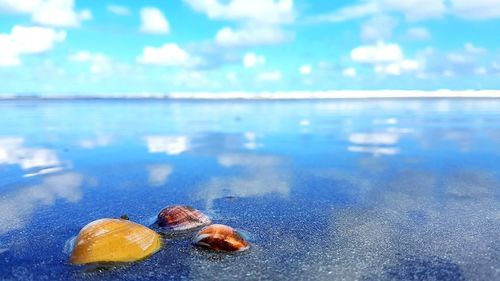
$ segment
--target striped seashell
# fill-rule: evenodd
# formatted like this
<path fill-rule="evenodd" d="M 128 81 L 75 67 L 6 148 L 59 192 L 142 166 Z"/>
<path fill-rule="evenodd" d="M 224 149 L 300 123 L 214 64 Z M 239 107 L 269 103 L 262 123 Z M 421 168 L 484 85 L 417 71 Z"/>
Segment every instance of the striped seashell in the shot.
<path fill-rule="evenodd" d="M 247 250 L 251 245 L 234 229 L 228 226 L 219 224 L 213 224 L 202 229 L 198 232 L 193 240 L 193 244 L 210 250 L 217 251 L 225 251 L 230 252 Z"/>
<path fill-rule="evenodd" d="M 189 206 L 177 205 L 167 207 L 160 211 L 158 215 L 156 223 L 161 227 L 166 228 L 173 230 L 178 231 L 188 230 L 203 226 L 209 225 L 211 222 L 210 218 L 201 212 Z"/>

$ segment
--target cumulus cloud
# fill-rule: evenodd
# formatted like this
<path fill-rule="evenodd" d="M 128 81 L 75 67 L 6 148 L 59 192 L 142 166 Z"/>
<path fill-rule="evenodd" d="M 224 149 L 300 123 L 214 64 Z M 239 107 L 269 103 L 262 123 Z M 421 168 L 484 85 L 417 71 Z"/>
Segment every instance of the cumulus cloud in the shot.
<path fill-rule="evenodd" d="M 278 27 L 268 25 L 266 26 L 261 26 L 249 25 L 239 29 L 234 29 L 230 27 L 224 27 L 218 31 L 215 37 L 215 41 L 217 45 L 225 47 L 247 47 L 263 45 L 270 45 L 279 44 L 293 39 L 293 34 L 285 31 Z"/>
<path fill-rule="evenodd" d="M 92 15 L 91 11 L 87 9 L 79 11 L 75 11 L 74 7 L 75 5 L 74 0 L 47 0 L 41 2 L 32 13 L 32 20 L 33 22 L 41 25 L 57 27 L 79 27 L 82 21 L 86 21 L 92 19 Z"/>
<path fill-rule="evenodd" d="M 168 43 L 158 47 L 146 46 L 143 51 L 142 55 L 137 58 L 137 62 L 144 64 L 148 64 L 168 66 L 188 66 L 194 63 L 192 58 L 189 53 L 174 43 Z"/>
<path fill-rule="evenodd" d="M 476 1 L 464 0 L 408 0 L 404 1 L 398 0 L 365 0 L 358 4 L 346 6 L 326 14 L 317 16 L 313 19 L 317 21 L 338 22 L 361 18 L 390 12 L 394 12 L 403 14 L 407 20 L 412 21 L 440 18 L 447 14 L 452 14 L 458 17 L 471 20 L 484 20 L 500 18 L 500 0 L 480 0 Z"/>
<path fill-rule="evenodd" d="M 17 0 L 0 0 L 0 11 L 2 11 L 10 13 L 31 13 L 35 11 L 38 6 L 42 3 L 42 0 L 25 0 L 21 1 Z"/>
<path fill-rule="evenodd" d="M 417 71 L 420 67 L 420 63 L 416 60 L 405 59 L 403 60 L 384 65 L 379 65 L 375 66 L 375 72 L 377 73 L 393 75 L 399 75 L 405 72 L 412 72 Z"/>
<path fill-rule="evenodd" d="M 235 21 L 239 24 L 238 28 L 228 26 L 224 27 L 217 32 L 214 40 L 217 45 L 225 47 L 243 47 L 278 44 L 294 39 L 294 34 L 283 29 L 282 25 L 293 22 L 295 18 L 293 0 L 257 0 L 253 1 L 241 0 L 222 1 L 216 0 L 183 0 L 196 11 L 206 14 L 209 19 L 216 20 L 228 20 Z"/>
<path fill-rule="evenodd" d="M 252 68 L 260 65 L 264 65 L 266 63 L 266 59 L 265 56 L 261 55 L 258 55 L 252 52 L 247 52 L 243 57 L 243 63 L 244 67 L 248 68 Z"/>
<path fill-rule="evenodd" d="M 10 34 L 0 34 L 0 66 L 13 66 L 21 64 L 20 56 L 26 54 L 37 54 L 44 53 L 52 49 L 56 43 L 64 42 L 67 34 L 63 31 L 57 31 L 51 28 L 39 27 L 27 27 L 16 25 L 12 29 Z"/>
<path fill-rule="evenodd" d="M 257 80 L 259 81 L 263 81 L 268 82 L 277 81 L 282 79 L 282 73 L 279 71 L 270 71 L 268 72 L 262 72 L 257 75 Z"/>
<path fill-rule="evenodd" d="M 339 9 L 330 13 L 318 16 L 316 18 L 317 21 L 336 22 L 340 22 L 360 18 L 379 13 L 381 10 L 377 2 L 371 1 L 367 1 L 360 4 L 351 6 L 347 6 Z"/>
<path fill-rule="evenodd" d="M 355 48 L 351 52 L 351 59 L 355 62 L 374 65 L 374 71 L 379 74 L 398 75 L 408 72 L 416 72 L 421 66 L 420 61 L 405 58 L 401 47 L 397 44 L 386 44 L 382 42 L 379 42 L 374 45 L 366 45 Z"/>
<path fill-rule="evenodd" d="M 442 17 L 446 11 L 445 0 L 408 0 L 404 1 L 396 0 L 366 0 L 358 4 L 347 6 L 326 14 L 317 16 L 314 20 L 319 21 L 340 22 L 374 15 L 378 15 L 387 12 L 395 12 L 402 13 L 406 18 L 406 19 L 411 21 L 436 18 Z"/>
<path fill-rule="evenodd" d="M 361 38 L 365 41 L 373 41 L 384 40 L 389 39 L 392 35 L 393 30 L 397 25 L 397 21 L 393 17 L 385 16 L 375 16 L 363 24 L 361 28 Z"/>
<path fill-rule="evenodd" d="M 458 16 L 466 19 L 475 20 L 484 20 L 498 18 L 500 17 L 500 0 L 477 0 L 473 1 L 467 0 L 451 0 L 451 8 L 452 12 Z"/>
<path fill-rule="evenodd" d="M 398 44 L 386 44 L 382 42 L 378 42 L 377 44 L 373 45 L 368 45 L 360 46 L 352 50 L 350 55 L 352 60 L 356 62 L 374 64 L 383 63 L 387 63 L 399 61 L 403 59 L 403 52 Z"/>
<path fill-rule="evenodd" d="M 111 4 L 107 6 L 107 10 L 111 13 L 121 16 L 126 16 L 131 14 L 131 12 L 129 8 L 128 7 L 114 4 Z"/>
<path fill-rule="evenodd" d="M 144 33 L 155 34 L 168 34 L 170 31 L 170 27 L 169 23 L 164 15 L 160 9 L 153 7 L 146 7 L 141 9 L 140 13 L 141 17 L 141 26 L 140 30 Z"/>
<path fill-rule="evenodd" d="M 94 53 L 86 51 L 80 51 L 73 54 L 68 57 L 69 61 L 84 63 L 90 63 L 90 72 L 94 74 L 110 73 L 112 72 L 113 64 L 111 59 L 105 55 L 100 53 Z"/>
<path fill-rule="evenodd" d="M 268 24 L 287 23 L 293 22 L 294 19 L 293 0 L 256 0 L 252 1 L 244 0 L 218 1 L 220 0 L 184 0 L 188 5 L 196 11 L 206 14 L 210 19 L 227 20 L 234 20 Z"/>

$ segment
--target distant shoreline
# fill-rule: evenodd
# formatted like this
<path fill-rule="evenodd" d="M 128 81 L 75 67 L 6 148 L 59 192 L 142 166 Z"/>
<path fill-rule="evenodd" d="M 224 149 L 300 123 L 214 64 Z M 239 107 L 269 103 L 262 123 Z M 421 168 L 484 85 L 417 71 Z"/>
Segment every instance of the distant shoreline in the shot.
<path fill-rule="evenodd" d="M 402 91 L 388 90 L 386 91 L 328 91 L 306 92 L 295 91 L 293 92 L 262 92 L 258 93 L 246 92 L 225 92 L 221 93 L 211 92 L 176 92 L 167 94 L 155 93 L 115 94 L 72 95 L 52 94 L 27 95 L 17 94 L 0 94 L 0 101 L 71 101 L 75 100 L 88 101 L 111 100 L 124 101 L 122 100 L 133 101 L 170 100 L 174 101 L 181 100 L 223 101 L 225 100 L 229 101 L 233 100 L 242 101 L 246 100 L 251 101 L 294 100 L 347 100 L 380 99 L 437 99 L 448 98 L 453 99 L 458 98 L 496 99 L 500 99 L 500 90 L 486 90 L 478 91 L 474 90 L 460 91 L 443 90 L 433 91 Z"/>

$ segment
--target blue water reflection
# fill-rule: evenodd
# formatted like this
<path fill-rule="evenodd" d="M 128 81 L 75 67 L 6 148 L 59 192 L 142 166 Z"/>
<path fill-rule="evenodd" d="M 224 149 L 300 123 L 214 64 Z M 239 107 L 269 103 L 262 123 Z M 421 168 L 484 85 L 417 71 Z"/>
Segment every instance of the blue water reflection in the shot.
<path fill-rule="evenodd" d="M 55 102 L 3 101 L 0 107 L 0 279 L 27 280 L 59 280 L 78 279 L 121 280 L 156 279 L 166 280 L 195 279 L 364 280 L 500 280 L 500 100 L 382 100 L 378 101 L 211 102 L 132 102 L 122 101 Z M 164 249 L 146 261 L 101 272 L 91 272 L 68 264 L 64 244 L 85 224 L 95 219 L 126 214 L 135 221 L 148 225 L 162 207 L 178 203 L 192 205 L 209 214 L 216 222 L 229 224 L 249 234 L 254 245 L 249 252 L 239 255 L 216 255 L 192 248 L 189 236 L 169 240 Z"/>

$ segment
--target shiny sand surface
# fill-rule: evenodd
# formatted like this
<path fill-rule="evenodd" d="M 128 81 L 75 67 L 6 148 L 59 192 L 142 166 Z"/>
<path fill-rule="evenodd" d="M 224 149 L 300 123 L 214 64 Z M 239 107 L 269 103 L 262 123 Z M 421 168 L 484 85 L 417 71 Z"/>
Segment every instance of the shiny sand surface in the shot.
<path fill-rule="evenodd" d="M 0 280 L 305 280 L 500 280 L 500 100 L 415 100 L 303 101 L 242 102 L 232 101 L 51 101 L 0 101 Z M 145 261 L 103 269 L 92 269 L 70 265 L 65 245 L 84 225 L 96 219 L 127 214 L 131 221 L 151 225 L 160 209 L 173 204 L 191 205 L 209 215 L 214 222 L 232 226 L 247 236 L 252 245 L 248 251 L 235 254 L 212 253 L 190 245 L 195 231 L 167 238 L 164 248 Z"/>

